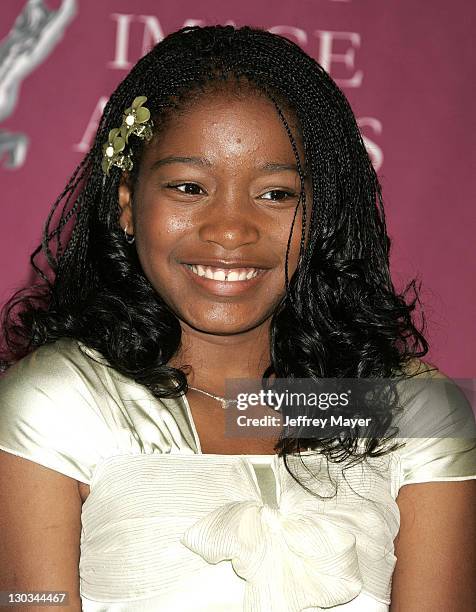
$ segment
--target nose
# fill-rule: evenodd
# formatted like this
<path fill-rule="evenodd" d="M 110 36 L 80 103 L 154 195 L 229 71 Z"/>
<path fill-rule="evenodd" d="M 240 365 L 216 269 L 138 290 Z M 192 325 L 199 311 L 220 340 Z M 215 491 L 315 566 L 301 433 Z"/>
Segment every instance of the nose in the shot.
<path fill-rule="evenodd" d="M 260 233 L 257 221 L 255 217 L 256 213 L 246 206 L 246 200 L 241 199 L 241 202 L 230 200 L 226 202 L 217 203 L 207 209 L 204 219 L 199 228 L 199 236 L 202 241 L 216 244 L 227 250 L 233 250 L 243 246 L 256 243 L 259 239 Z"/>

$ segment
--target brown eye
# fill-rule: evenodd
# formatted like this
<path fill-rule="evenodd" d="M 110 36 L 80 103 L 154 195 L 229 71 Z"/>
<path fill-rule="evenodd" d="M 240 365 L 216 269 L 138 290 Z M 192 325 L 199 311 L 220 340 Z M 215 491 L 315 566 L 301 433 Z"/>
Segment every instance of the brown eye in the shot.
<path fill-rule="evenodd" d="M 194 183 L 184 183 L 180 184 L 175 184 L 177 185 L 171 184 L 167 185 L 168 188 L 174 189 L 186 194 L 191 195 L 200 195 L 204 193 L 204 192 L 200 186 Z"/>
<path fill-rule="evenodd" d="M 272 190 L 267 192 L 261 196 L 262 199 L 266 199 L 274 201 L 282 201 L 291 198 L 296 197 L 296 193 L 291 191 L 281 190 L 275 189 L 277 190 Z"/>

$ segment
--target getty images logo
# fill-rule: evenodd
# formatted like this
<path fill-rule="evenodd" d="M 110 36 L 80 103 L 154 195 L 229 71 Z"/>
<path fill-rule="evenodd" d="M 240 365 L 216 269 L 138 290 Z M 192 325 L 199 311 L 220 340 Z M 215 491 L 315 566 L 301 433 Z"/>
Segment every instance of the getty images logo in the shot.
<path fill-rule="evenodd" d="M 76 0 L 63 0 L 61 6 L 56 10 L 50 10 L 45 4 L 43 0 L 28 0 L 22 11 L 17 17 L 11 30 L 0 44 L 0 122 L 9 117 L 13 112 L 17 104 L 20 86 L 25 77 L 43 62 L 61 39 L 67 26 L 76 14 Z M 3 165 L 8 168 L 20 168 L 24 163 L 28 146 L 28 137 L 23 133 L 14 133 L 0 129 L 0 161 L 6 156 Z"/>

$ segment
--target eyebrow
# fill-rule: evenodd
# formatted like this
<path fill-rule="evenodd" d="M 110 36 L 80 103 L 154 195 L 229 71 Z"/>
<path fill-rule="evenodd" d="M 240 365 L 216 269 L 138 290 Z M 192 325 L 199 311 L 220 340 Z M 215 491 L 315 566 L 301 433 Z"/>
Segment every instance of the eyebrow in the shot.
<path fill-rule="evenodd" d="M 177 163 L 190 164 L 195 165 L 201 167 L 209 167 L 212 165 L 210 161 L 205 158 L 199 157 L 169 156 L 158 160 L 153 163 L 151 167 L 151 171 L 157 169 L 165 165 Z"/>
<path fill-rule="evenodd" d="M 211 167 L 212 165 L 211 161 L 205 158 L 201 157 L 167 156 L 154 162 L 151 167 L 151 170 L 155 170 L 166 165 L 178 163 L 194 165 L 200 167 Z M 265 162 L 258 167 L 260 171 L 273 173 L 274 172 L 288 171 L 299 172 L 296 164 L 292 164 L 272 162 Z"/>
<path fill-rule="evenodd" d="M 266 172 L 274 172 L 287 171 L 285 170 L 292 171 L 298 173 L 298 168 L 296 164 L 274 163 L 269 162 L 261 165 L 259 169 Z"/>

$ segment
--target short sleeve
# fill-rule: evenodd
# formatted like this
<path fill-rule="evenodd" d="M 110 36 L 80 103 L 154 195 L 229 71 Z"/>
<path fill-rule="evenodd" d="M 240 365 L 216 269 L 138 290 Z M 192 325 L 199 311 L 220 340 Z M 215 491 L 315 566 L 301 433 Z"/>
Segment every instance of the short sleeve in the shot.
<path fill-rule="evenodd" d="M 90 364 L 88 358 L 82 354 L 76 341 L 69 339 L 62 339 L 54 343 L 40 347 L 12 366 L 0 380 L 0 449 L 35 462 L 64 474 L 79 481 L 89 484 L 95 467 L 103 454 L 111 444 L 111 435 L 106 422 L 101 413 L 101 396 L 103 384 L 96 370 Z"/>
<path fill-rule="evenodd" d="M 416 380 L 406 389 L 406 403 L 400 425 L 404 446 L 398 451 L 400 461 L 399 488 L 406 484 L 436 481 L 456 481 L 476 478 L 476 427 L 473 409 L 460 385 L 443 375 Z M 473 392 L 468 388 L 470 397 Z"/>

